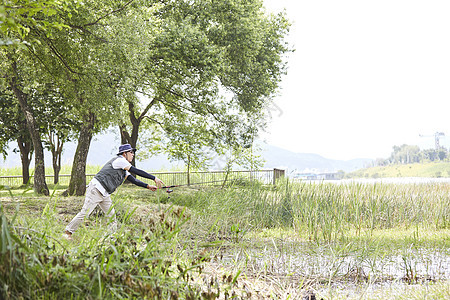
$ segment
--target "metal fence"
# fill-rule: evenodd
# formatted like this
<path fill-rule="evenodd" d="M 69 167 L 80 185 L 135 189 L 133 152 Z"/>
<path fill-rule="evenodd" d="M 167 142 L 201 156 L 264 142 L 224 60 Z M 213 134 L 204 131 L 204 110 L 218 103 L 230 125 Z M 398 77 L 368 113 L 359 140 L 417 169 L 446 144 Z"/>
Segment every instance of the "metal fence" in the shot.
<path fill-rule="evenodd" d="M 277 169 L 268 169 L 264 170 L 244 171 L 197 171 L 188 173 L 184 171 L 176 172 L 150 172 L 154 175 L 162 180 L 167 186 L 174 185 L 209 185 L 236 184 L 244 184 L 253 181 L 257 181 L 263 184 L 275 184 L 277 179 L 285 176 L 285 170 Z M 21 175 L 15 176 L 0 176 L 0 185 L 11 187 L 18 187 L 23 185 L 23 180 Z M 59 174 L 59 180 L 58 184 L 64 186 L 69 184 L 71 175 Z M 46 180 L 47 184 L 52 184 L 54 181 L 53 175 L 46 175 Z M 86 182 L 89 182 L 96 174 L 86 174 Z M 152 185 L 153 181 L 141 177 L 138 178 L 141 180 Z M 30 184 L 33 184 L 33 176 L 30 176 Z"/>

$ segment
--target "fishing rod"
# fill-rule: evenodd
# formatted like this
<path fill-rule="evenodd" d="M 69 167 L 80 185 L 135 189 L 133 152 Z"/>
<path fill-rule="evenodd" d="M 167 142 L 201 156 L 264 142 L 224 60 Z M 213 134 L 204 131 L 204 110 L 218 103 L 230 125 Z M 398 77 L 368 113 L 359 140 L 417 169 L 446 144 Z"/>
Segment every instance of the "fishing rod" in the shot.
<path fill-rule="evenodd" d="M 176 185 L 162 186 L 161 189 L 167 189 L 166 191 L 167 193 L 171 193 L 173 192 L 173 188 L 178 187 L 184 186 L 197 185 L 201 185 L 210 183 L 223 182 L 223 180 L 215 180 L 217 181 L 203 182 L 196 183 L 182 184 Z"/>

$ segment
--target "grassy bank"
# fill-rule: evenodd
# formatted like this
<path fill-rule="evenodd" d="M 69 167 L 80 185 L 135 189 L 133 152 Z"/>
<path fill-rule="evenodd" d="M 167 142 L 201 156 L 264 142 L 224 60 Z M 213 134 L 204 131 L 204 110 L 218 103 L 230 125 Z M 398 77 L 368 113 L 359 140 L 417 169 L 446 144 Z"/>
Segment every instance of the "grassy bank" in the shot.
<path fill-rule="evenodd" d="M 76 298 L 146 298 L 187 299 L 245 298 L 299 299 L 309 291 L 325 299 L 378 299 L 382 294 L 385 299 L 444 299 L 450 297 L 448 260 L 450 245 L 450 204 L 449 187 L 444 184 L 426 184 L 422 185 L 356 184 L 343 185 L 294 183 L 283 181 L 276 186 L 248 185 L 204 189 L 178 188 L 170 196 L 161 191 L 152 193 L 147 190 L 126 186 L 121 187 L 114 198 L 120 229 L 110 237 L 104 230 L 107 224 L 101 213 L 95 212 L 76 233 L 72 242 L 60 238 L 64 227 L 81 207 L 84 197 L 61 197 L 57 190 L 52 197 L 39 197 L 16 190 L 1 194 L 2 212 L 1 257 L 2 261 L 1 290 L 5 298 L 45 298 L 49 299 Z"/>
<path fill-rule="evenodd" d="M 359 170 L 346 174 L 346 177 L 351 178 L 375 178 L 398 177 L 426 177 L 435 178 L 446 177 L 450 177 L 450 162 L 428 162 L 424 163 L 420 163 L 400 165 L 393 165 L 374 167 Z"/>

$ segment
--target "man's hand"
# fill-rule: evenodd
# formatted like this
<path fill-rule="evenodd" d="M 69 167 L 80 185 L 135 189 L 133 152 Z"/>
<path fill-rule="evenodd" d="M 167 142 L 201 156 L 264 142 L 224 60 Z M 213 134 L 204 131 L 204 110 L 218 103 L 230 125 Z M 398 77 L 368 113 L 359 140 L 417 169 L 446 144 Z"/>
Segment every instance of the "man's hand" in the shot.
<path fill-rule="evenodd" d="M 148 185 L 147 188 L 153 191 L 156 191 L 157 189 L 157 187 L 152 185 Z"/>
<path fill-rule="evenodd" d="M 160 179 L 155 177 L 155 178 L 154 180 L 158 188 L 161 188 L 164 184 Z"/>

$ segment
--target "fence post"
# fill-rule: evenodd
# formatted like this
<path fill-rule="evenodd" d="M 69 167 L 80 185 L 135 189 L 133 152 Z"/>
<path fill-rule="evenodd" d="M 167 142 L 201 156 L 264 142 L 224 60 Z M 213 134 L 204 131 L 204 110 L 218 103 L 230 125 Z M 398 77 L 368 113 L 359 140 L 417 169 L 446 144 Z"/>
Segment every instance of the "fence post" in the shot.
<path fill-rule="evenodd" d="M 273 171 L 273 185 L 277 184 L 276 183 L 276 180 L 281 177 L 284 177 L 285 175 L 285 170 L 279 169 L 274 168 Z"/>

